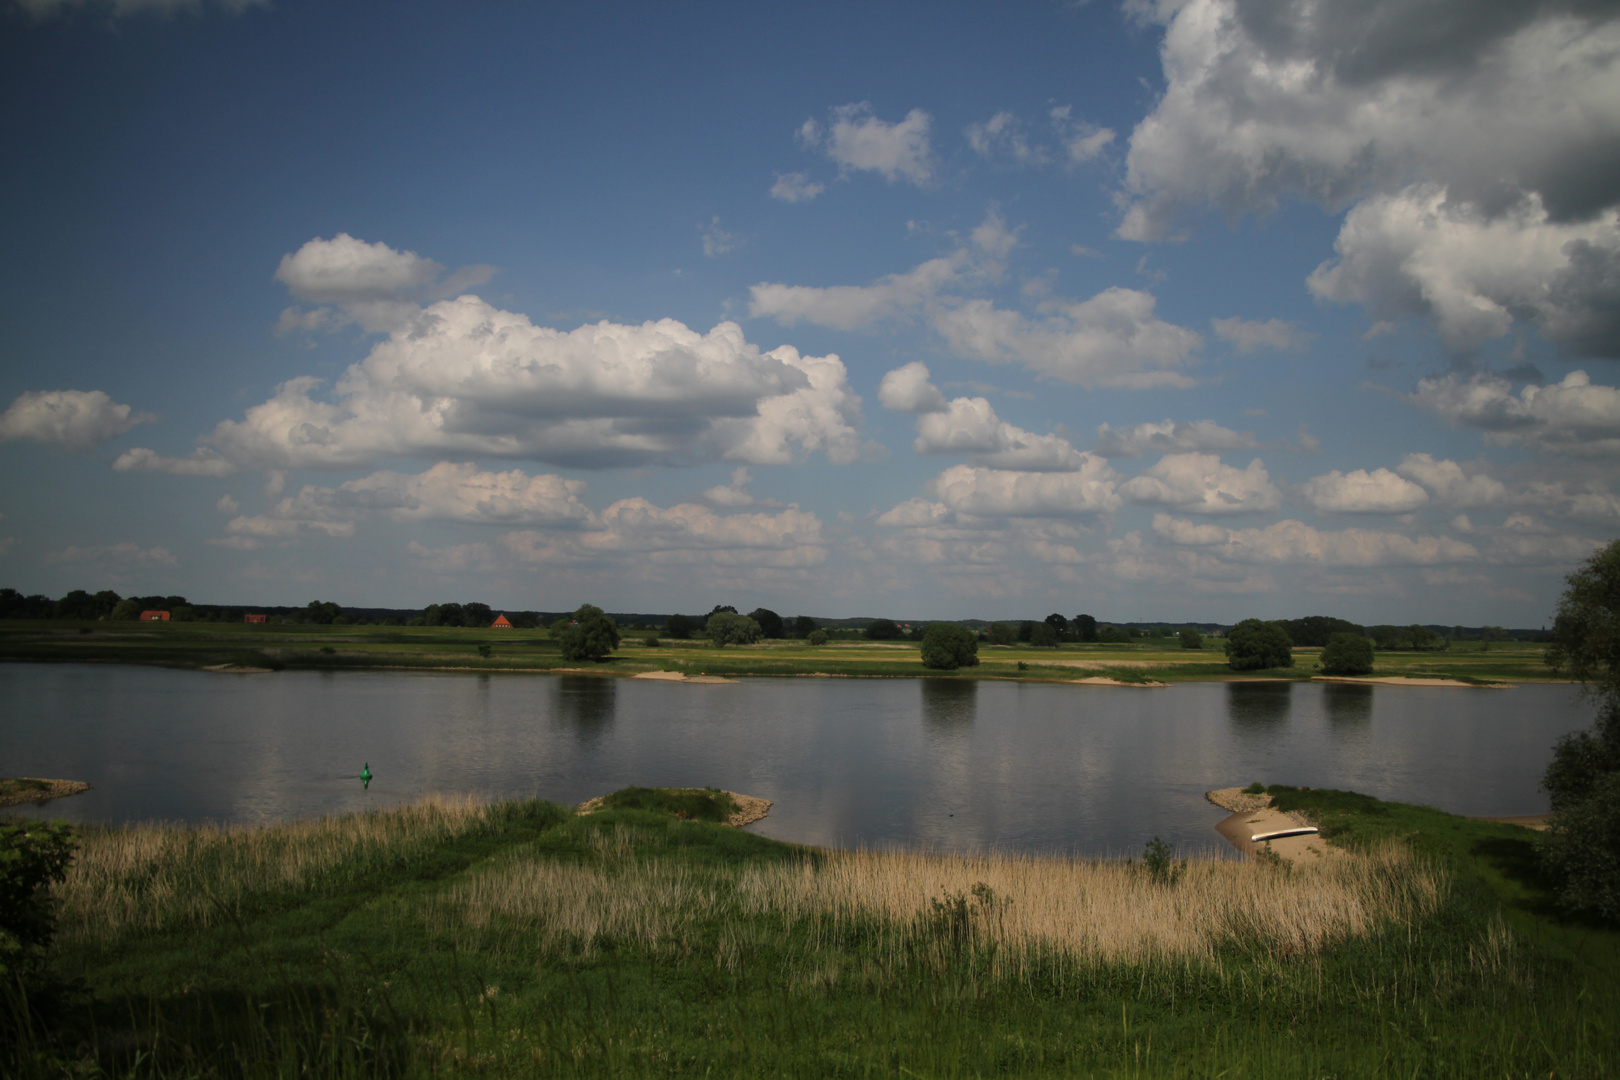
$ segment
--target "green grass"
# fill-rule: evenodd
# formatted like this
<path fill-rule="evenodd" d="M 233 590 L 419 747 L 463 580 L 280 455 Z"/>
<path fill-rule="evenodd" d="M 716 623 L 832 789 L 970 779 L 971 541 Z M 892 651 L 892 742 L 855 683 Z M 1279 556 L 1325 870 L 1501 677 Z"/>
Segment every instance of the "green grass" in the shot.
<path fill-rule="evenodd" d="M 737 809 L 735 802 L 728 793 L 714 788 L 699 789 L 649 788 L 630 786 L 603 797 L 601 805 L 604 809 L 657 811 L 684 820 L 725 823 Z"/>
<path fill-rule="evenodd" d="M 1604 1077 L 1620 1059 L 1614 930 L 1559 919 L 1532 867 L 1528 832 L 1343 793 L 1271 787 L 1279 804 L 1317 814 L 1333 843 L 1367 851 L 1394 842 L 1416 853 L 1418 862 L 1390 864 L 1393 888 L 1429 864 L 1448 882 L 1441 907 L 1312 946 L 1235 928 L 1208 955 L 1122 961 L 1056 944 L 998 945 L 985 922 L 1008 910 L 990 889 L 925 891 L 912 899 L 924 916 L 897 921 L 831 905 L 792 910 L 750 902 L 762 880 L 819 881 L 841 857 L 650 809 L 610 808 L 583 817 L 541 802 L 426 807 L 284 827 L 227 830 L 89 829 L 54 955 L 55 971 L 88 987 L 22 1026 L 14 993 L 0 1072 L 24 1080 L 66 1076 L 767 1076 Z M 1269 891 L 1299 887 L 1305 873 L 1256 864 L 1210 869 Z"/>
<path fill-rule="evenodd" d="M 1148 639 L 1127 645 L 1068 644 L 1055 648 L 980 645 L 980 665 L 952 672 L 930 672 L 922 666 L 918 643 L 836 641 L 816 648 L 795 640 L 716 648 L 704 640 L 663 640 L 657 648 L 647 645 L 647 634 L 626 634 L 620 651 L 601 665 L 565 662 L 551 636 L 542 631 L 275 624 L 52 622 L 0 621 L 0 660 L 119 662 L 197 668 L 227 665 L 239 668 L 332 670 L 390 668 L 518 673 L 582 668 L 605 675 L 630 675 L 659 668 L 728 676 L 944 677 L 1066 681 L 1099 676 L 1129 683 L 1311 678 L 1320 650 L 1296 649 L 1294 668 L 1238 673 L 1226 666 L 1216 638 L 1204 650 L 1183 650 L 1169 640 Z M 1473 684 L 1549 681 L 1556 676 L 1542 662 L 1543 646 L 1493 643 L 1487 650 L 1471 642 L 1444 652 L 1378 652 L 1375 677 L 1440 677 Z M 491 656 L 480 656 L 480 646 L 488 646 Z"/>

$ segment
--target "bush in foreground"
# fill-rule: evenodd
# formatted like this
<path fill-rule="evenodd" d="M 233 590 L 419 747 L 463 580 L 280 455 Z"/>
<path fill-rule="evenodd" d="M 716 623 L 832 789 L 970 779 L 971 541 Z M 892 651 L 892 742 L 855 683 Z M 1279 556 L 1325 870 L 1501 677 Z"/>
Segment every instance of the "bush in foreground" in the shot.
<path fill-rule="evenodd" d="M 1232 670 L 1256 670 L 1276 668 L 1289 668 L 1293 666 L 1292 644 L 1286 633 L 1277 625 L 1252 618 L 1241 621 L 1228 635 L 1224 648 Z"/>
<path fill-rule="evenodd" d="M 1373 669 L 1374 654 L 1370 640 L 1359 633 L 1340 632 L 1332 635 L 1320 657 L 1320 668 L 1323 673 L 1329 675 L 1354 676 L 1370 674 Z"/>
<path fill-rule="evenodd" d="M 922 663 L 927 668 L 937 670 L 951 670 L 978 665 L 976 634 L 959 624 L 936 623 L 929 626 L 924 636 L 921 648 Z"/>

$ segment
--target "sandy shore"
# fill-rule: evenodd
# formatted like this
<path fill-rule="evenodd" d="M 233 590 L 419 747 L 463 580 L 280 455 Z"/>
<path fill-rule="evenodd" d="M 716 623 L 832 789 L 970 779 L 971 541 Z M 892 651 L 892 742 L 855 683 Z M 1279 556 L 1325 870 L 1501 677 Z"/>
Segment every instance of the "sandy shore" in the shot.
<path fill-rule="evenodd" d="M 1470 820 L 1517 825 L 1537 831 L 1547 831 L 1550 812 L 1544 814 L 1509 816 L 1496 816 L 1474 817 Z"/>
<path fill-rule="evenodd" d="M 724 684 L 737 683 L 737 679 L 702 674 L 692 675 L 677 671 L 660 670 L 635 674 L 631 678 L 635 679 L 691 683 L 714 684 Z"/>
<path fill-rule="evenodd" d="M 1312 681 L 1316 681 L 1378 685 L 1453 687 L 1477 689 L 1504 689 L 1511 688 L 1512 684 L 1498 682 L 1488 683 L 1470 683 L 1444 678 L 1422 677 L 1411 678 L 1394 676 L 1376 677 L 1325 676 L 1312 676 Z"/>
<path fill-rule="evenodd" d="M 0 807 L 46 802 L 51 799 L 73 795 L 91 789 L 88 783 L 66 780 L 31 778 L 0 779 Z"/>
<path fill-rule="evenodd" d="M 1337 852 L 1316 834 L 1289 837 L 1258 843 L 1249 839 L 1253 834 L 1313 825 L 1304 815 L 1284 813 L 1272 807 L 1270 796 L 1245 794 L 1241 788 L 1229 788 L 1205 793 L 1211 803 L 1233 812 L 1216 825 L 1216 830 L 1239 851 L 1252 858 L 1267 849 L 1279 857 L 1295 863 L 1314 862 Z"/>
<path fill-rule="evenodd" d="M 723 793 L 730 796 L 737 808 L 724 824 L 733 827 L 741 827 L 765 818 L 773 804 L 770 800 L 727 791 Z M 595 797 L 580 804 L 578 809 L 581 814 L 589 814 L 601 808 L 604 797 Z"/>
<path fill-rule="evenodd" d="M 1066 680 L 1072 685 L 1095 685 L 1140 688 L 1157 688 L 1168 687 L 1167 683 L 1154 681 L 1134 682 L 1128 682 L 1106 677 L 1095 676 L 1072 680 Z"/>

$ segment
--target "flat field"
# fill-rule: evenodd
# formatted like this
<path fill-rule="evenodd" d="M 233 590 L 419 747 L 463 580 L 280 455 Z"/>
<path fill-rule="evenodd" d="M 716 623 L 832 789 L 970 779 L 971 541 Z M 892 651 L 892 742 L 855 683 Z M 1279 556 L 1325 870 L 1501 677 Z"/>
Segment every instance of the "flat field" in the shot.
<path fill-rule="evenodd" d="M 980 665 L 953 673 L 931 672 L 922 667 L 918 643 L 836 640 L 817 648 L 795 640 L 716 648 L 701 639 L 650 644 L 648 632 L 626 632 L 619 651 L 600 665 L 565 662 L 547 631 L 275 624 L 51 622 L 0 621 L 0 660 L 117 662 L 234 670 L 377 668 L 398 667 L 484 671 L 582 671 L 610 676 L 661 670 L 714 675 L 913 677 L 921 675 L 1059 681 L 1101 678 L 1134 684 L 1243 679 L 1302 679 L 1315 675 L 1319 649 L 1296 649 L 1294 668 L 1236 674 L 1226 665 L 1220 639 L 1206 638 L 1203 650 L 1183 650 L 1171 638 L 1116 645 L 1066 644 L 1054 648 L 980 645 Z M 1557 680 L 1543 662 L 1543 645 L 1466 642 L 1440 652 L 1380 651 L 1373 676 L 1511 683 Z"/>
<path fill-rule="evenodd" d="M 807 849 L 642 808 L 580 815 L 554 804 L 435 801 L 379 813 L 265 827 L 84 829 L 77 861 L 59 892 L 60 928 L 50 961 L 58 978 L 83 982 L 25 1002 L 0 996 L 0 1073 L 23 1080 L 64 1077 L 795 1076 L 834 1077 L 1100 1076 L 1117 1077 L 1611 1077 L 1620 1061 L 1620 932 L 1559 917 L 1536 874 L 1531 832 L 1341 793 L 1274 789 L 1280 803 L 1317 817 L 1342 855 L 1308 867 L 1232 861 L 1111 861 Z"/>

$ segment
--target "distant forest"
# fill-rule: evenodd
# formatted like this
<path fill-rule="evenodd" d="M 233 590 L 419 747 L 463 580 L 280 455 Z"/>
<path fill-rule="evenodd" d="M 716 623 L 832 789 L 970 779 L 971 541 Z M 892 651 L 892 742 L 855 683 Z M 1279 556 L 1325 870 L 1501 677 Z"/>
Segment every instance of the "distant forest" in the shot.
<path fill-rule="evenodd" d="M 268 622 L 325 625 L 448 627 L 487 627 L 501 614 L 517 629 L 543 629 L 568 620 L 571 613 L 498 609 L 480 602 L 432 604 L 422 609 L 348 607 L 319 599 L 302 606 L 194 604 L 182 595 L 122 596 L 113 590 L 74 590 L 57 599 L 0 587 L 0 620 L 135 621 L 143 611 L 166 611 L 174 622 L 242 623 L 248 614 L 265 616 Z M 1202 622 L 1111 622 L 1083 614 L 1070 618 L 1055 613 L 1038 620 L 943 620 L 966 626 L 993 640 L 1043 644 L 1066 642 L 1124 643 L 1172 638 L 1188 627 L 1203 635 L 1222 636 L 1233 624 Z M 1380 649 L 1443 649 L 1453 641 L 1548 641 L 1547 629 L 1425 624 L 1364 626 L 1328 615 L 1273 621 L 1285 631 L 1295 647 L 1323 647 L 1334 632 L 1365 634 Z M 818 628 L 838 635 L 884 640 L 920 639 L 928 621 L 865 617 L 837 618 L 801 616 L 788 620 L 765 608 L 748 613 L 760 623 L 766 638 L 803 638 Z M 665 633 L 677 639 L 701 633 L 711 613 L 737 611 L 729 605 L 717 605 L 707 614 L 608 612 L 621 628 Z"/>

